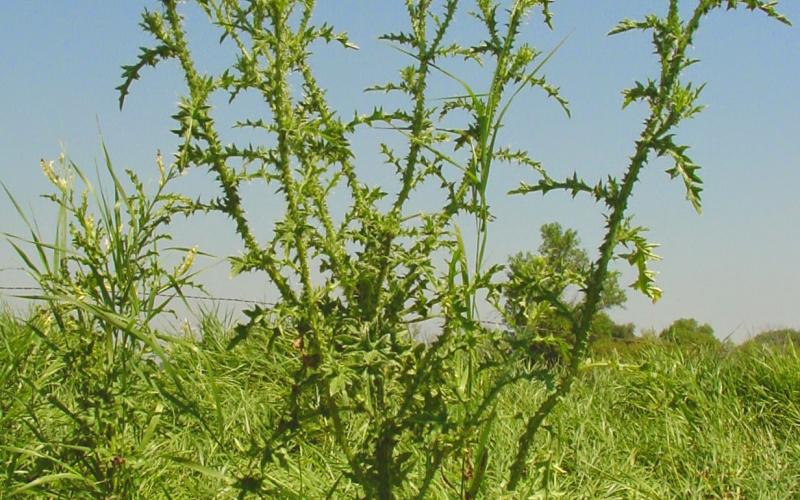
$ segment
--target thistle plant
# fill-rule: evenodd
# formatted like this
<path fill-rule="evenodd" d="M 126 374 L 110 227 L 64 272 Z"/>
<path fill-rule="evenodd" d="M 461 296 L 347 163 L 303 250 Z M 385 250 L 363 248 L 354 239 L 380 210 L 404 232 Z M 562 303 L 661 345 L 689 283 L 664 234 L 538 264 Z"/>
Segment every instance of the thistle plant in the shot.
<path fill-rule="evenodd" d="M 531 46 L 516 43 L 523 18 L 540 3 L 549 23 L 548 3 L 517 1 L 502 24 L 496 3 L 479 1 L 476 15 L 486 27 L 490 38 L 469 48 L 445 42 L 460 2 L 449 0 L 437 5 L 432 1 L 406 2 L 410 30 L 382 37 L 412 58 L 414 63 L 401 70 L 401 80 L 375 86 L 368 90 L 400 93 L 410 101 L 408 107 L 359 115 L 345 123 L 331 110 L 307 60 L 312 44 L 320 41 L 354 48 L 348 38 L 327 25 L 315 26 L 311 21 L 315 1 L 260 2 L 204 1 L 196 2 L 236 50 L 228 70 L 216 75 L 200 74 L 191 55 L 176 1 L 164 1 L 162 12 L 144 12 L 142 27 L 156 39 L 156 46 L 143 50 L 136 65 L 126 66 L 120 90 L 121 105 L 143 67 L 174 58 L 183 70 L 188 91 L 175 116 L 182 144 L 175 157 L 180 168 L 207 167 L 219 181 L 220 197 L 200 204 L 205 210 L 223 212 L 233 221 L 245 254 L 231 259 L 234 272 L 264 271 L 280 297 L 280 304 L 269 312 L 257 308 L 246 313 L 252 320 L 238 329 L 242 337 L 254 329 L 270 329 L 290 337 L 297 352 L 290 390 L 285 397 L 285 419 L 261 438 L 262 469 L 246 473 L 263 477 L 275 452 L 312 427 L 301 422 L 314 419 L 335 441 L 347 465 L 346 477 L 361 486 L 368 497 L 390 498 L 413 478 L 416 495 L 422 498 L 448 456 L 462 452 L 476 425 L 482 426 L 496 389 L 477 401 L 471 384 L 477 370 L 476 337 L 486 333 L 477 323 L 475 300 L 478 290 L 487 289 L 497 268 L 482 269 L 489 215 L 486 195 L 491 167 L 495 159 L 529 161 L 519 153 L 496 148 L 495 141 L 512 98 L 526 87 L 541 87 L 558 99 L 557 90 L 536 74 L 544 59 Z M 348 138 L 363 126 L 384 126 L 404 135 L 408 146 L 402 153 L 382 144 L 383 160 L 397 171 L 398 188 L 385 211 L 378 204 L 391 195 L 360 182 Z M 223 145 L 208 101 L 214 93 L 225 93 L 232 102 L 247 90 L 261 96 L 271 121 L 261 116 L 245 116 L 236 125 L 263 133 L 267 146 Z M 283 217 L 274 224 L 271 241 L 259 243 L 239 195 L 241 183 L 255 181 L 277 186 L 284 204 Z M 480 94 L 442 68 L 441 61 L 451 57 L 491 60 L 495 64 L 490 91 Z M 433 181 L 442 185 L 442 208 L 431 213 L 408 213 L 407 207 L 420 186 Z M 473 272 L 453 217 L 464 212 L 475 215 L 479 237 Z M 427 347 L 410 337 L 408 324 L 439 316 L 443 331 Z M 428 94 L 432 74 L 451 76 L 467 94 L 437 101 Z M 455 109 L 467 110 L 474 121 L 456 129 L 436 125 Z M 402 447 L 409 441 L 428 443 L 431 455 L 422 467 Z M 336 214 L 327 203 L 333 188 L 346 189 L 350 206 Z M 364 432 L 354 434 L 346 426 L 356 418 L 368 421 Z M 450 255 L 443 271 L 433 264 L 436 253 Z M 290 81 L 300 81 L 301 95 L 292 94 Z M 469 150 L 464 161 L 457 156 L 461 148 Z"/>
<path fill-rule="evenodd" d="M 659 75 L 645 83 L 639 82 L 623 92 L 623 108 L 640 101 L 648 106 L 649 112 L 624 175 L 620 178 L 609 177 L 592 185 L 575 175 L 563 181 L 555 180 L 542 170 L 542 177 L 536 185 L 522 185 L 514 193 L 521 194 L 539 192 L 545 194 L 554 190 L 565 190 L 574 196 L 581 194 L 588 195 L 605 207 L 606 231 L 599 249 L 599 255 L 587 276 L 583 288 L 585 298 L 577 314 L 566 315 L 571 323 L 575 341 L 569 368 L 537 412 L 528 418 L 509 477 L 508 489 L 515 489 L 524 473 L 527 457 L 535 435 L 550 412 L 568 392 L 586 358 L 591 322 L 599 307 L 610 264 L 614 259 L 623 259 L 638 270 L 638 279 L 631 285 L 653 300 L 658 300 L 662 292 L 654 283 L 654 274 L 647 265 L 655 259 L 654 246 L 644 237 L 645 227 L 634 225 L 628 211 L 628 205 L 641 172 L 653 158 L 666 157 L 675 163 L 666 171 L 671 178 L 679 177 L 684 183 L 687 201 L 700 213 L 702 184 L 698 167 L 687 154 L 688 146 L 676 143 L 674 130 L 683 121 L 693 117 L 703 109 L 697 101 L 704 87 L 680 79 L 685 70 L 698 61 L 687 56 L 687 51 L 704 17 L 723 6 L 730 10 L 739 7 L 760 11 L 786 25 L 790 22 L 776 10 L 777 2 L 753 0 L 699 0 L 687 20 L 681 17 L 678 0 L 670 0 L 665 17 L 650 15 L 641 21 L 623 20 L 608 34 L 613 35 L 635 30 L 650 32 L 654 49 L 659 62 Z M 559 311 L 566 311 L 563 304 L 549 293 L 541 297 Z M 619 247 L 627 249 L 617 254 Z"/>

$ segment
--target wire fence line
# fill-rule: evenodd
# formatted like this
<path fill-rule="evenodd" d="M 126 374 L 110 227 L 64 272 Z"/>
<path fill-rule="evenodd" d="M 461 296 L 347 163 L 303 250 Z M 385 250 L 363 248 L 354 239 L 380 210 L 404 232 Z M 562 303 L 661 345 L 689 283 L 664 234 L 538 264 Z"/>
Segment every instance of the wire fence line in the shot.
<path fill-rule="evenodd" d="M 159 293 L 158 296 L 163 297 L 182 297 L 186 299 L 219 302 L 229 302 L 273 306 L 277 305 L 276 303 L 256 300 L 231 297 L 219 297 L 187 294 L 163 293 Z M 41 287 L 31 286 L 0 286 L 0 292 L 5 291 L 41 291 Z"/>
<path fill-rule="evenodd" d="M 278 303 L 233 297 L 220 297 L 200 295 L 184 294 L 181 296 L 188 300 L 215 302 L 238 303 L 242 304 L 255 305 L 276 306 Z M 5 291 L 41 291 L 41 287 L 31 286 L 0 286 L 0 296 Z M 479 320 L 480 324 L 486 326 L 503 327 L 508 328 L 508 324 L 502 321 L 492 320 Z M 170 294 L 162 293 L 157 296 L 166 297 L 180 297 L 176 294 Z M 627 342 L 631 339 L 619 339 Z"/>
<path fill-rule="evenodd" d="M 178 294 L 159 293 L 158 296 L 163 297 L 183 297 L 184 299 L 200 301 L 215 302 L 238 303 L 242 304 L 255 305 L 276 306 L 278 303 L 234 297 L 224 297 L 187 294 L 178 295 Z M 0 286 L 0 296 L 6 291 L 15 292 L 20 292 L 41 291 L 41 288 L 37 286 Z M 479 320 L 481 324 L 495 326 L 507 326 L 505 322 L 490 320 Z"/>
<path fill-rule="evenodd" d="M 180 296 L 188 300 L 194 300 L 198 301 L 235 303 L 253 305 L 276 306 L 278 303 L 258 300 L 233 297 L 221 297 L 206 295 L 182 294 L 183 295 L 163 293 L 159 293 L 158 296 L 175 298 Z M 5 291 L 41 291 L 41 288 L 37 286 L 0 286 L 0 296 Z M 477 320 L 481 325 L 488 326 L 510 328 L 506 322 L 494 320 Z M 616 339 L 626 343 L 641 340 L 640 339 Z M 556 333 L 554 331 L 549 333 Z"/>
<path fill-rule="evenodd" d="M 217 302 L 238 303 L 252 305 L 276 306 L 278 303 L 233 297 L 220 297 L 186 294 L 182 294 L 183 299 L 202 301 Z M 3 291 L 41 291 L 41 287 L 31 286 L 0 286 L 0 295 L 3 295 Z M 509 328 L 508 324 L 502 321 L 490 320 L 477 320 L 481 325 L 499 327 Z M 620 338 L 615 340 L 625 343 L 640 342 L 640 338 L 629 339 L 627 338 Z M 166 297 L 177 297 L 180 295 L 161 293 L 157 296 Z M 548 333 L 557 333 L 554 329 Z"/>

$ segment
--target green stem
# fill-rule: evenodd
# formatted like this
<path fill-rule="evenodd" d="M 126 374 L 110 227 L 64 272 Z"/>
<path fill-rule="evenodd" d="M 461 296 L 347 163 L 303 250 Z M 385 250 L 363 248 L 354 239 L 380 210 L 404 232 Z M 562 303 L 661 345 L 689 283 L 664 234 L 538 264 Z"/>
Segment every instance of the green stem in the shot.
<path fill-rule="evenodd" d="M 215 127 L 213 120 L 210 116 L 200 124 L 208 147 L 206 157 L 210 167 L 216 174 L 223 196 L 225 211 L 234 221 L 237 232 L 241 237 L 249 254 L 259 256 L 264 269 L 278 288 L 283 298 L 292 303 L 298 302 L 293 292 L 275 265 L 274 260 L 264 255 L 249 225 L 242 206 L 242 201 L 238 191 L 238 183 L 236 172 L 226 164 L 223 148 Z M 208 98 L 208 94 L 191 58 L 182 25 L 182 21 L 177 11 L 177 0 L 164 0 L 165 11 L 172 30 L 173 40 L 161 40 L 173 44 L 175 53 L 183 71 L 193 106 L 204 106 Z"/>
<path fill-rule="evenodd" d="M 515 490 L 522 475 L 533 439 L 540 426 L 556 405 L 569 391 L 588 350 L 589 328 L 599 305 L 602 289 L 617 240 L 620 227 L 623 221 L 629 199 L 640 172 L 647 161 L 653 132 L 658 124 L 658 117 L 651 117 L 642 135 L 625 176 L 620 193 L 607 225 L 607 231 L 600 249 L 600 256 L 589 279 L 586 291 L 586 301 L 581 308 L 579 321 L 572 327 L 575 339 L 570 365 L 555 391 L 551 393 L 535 414 L 528 419 L 525 430 L 519 440 L 515 459 L 512 465 L 507 488 L 511 491 Z"/>
<path fill-rule="evenodd" d="M 528 419 L 525 430 L 519 441 L 516 457 L 512 465 L 507 488 L 513 491 L 521 479 L 527 457 L 535 435 L 545 419 L 558 403 L 569 391 L 586 356 L 589 340 L 588 332 L 599 305 L 603 287 L 618 239 L 619 231 L 624 220 L 630 198 L 641 171 L 647 163 L 649 154 L 656 140 L 677 124 L 677 120 L 667 111 L 679 76 L 684 67 L 685 52 L 706 10 L 702 1 L 696 8 L 681 38 L 676 40 L 672 51 L 662 63 L 658 96 L 655 100 L 653 108 L 637 143 L 635 153 L 631 159 L 619 193 L 613 203 L 612 211 L 607 223 L 607 230 L 600 248 L 600 256 L 596 262 L 585 291 L 586 301 L 580 309 L 580 316 L 573 326 L 575 343 L 569 368 L 559 383 L 555 391 L 551 393 L 535 414 Z M 671 2 L 670 15 L 677 15 L 677 2 Z"/>

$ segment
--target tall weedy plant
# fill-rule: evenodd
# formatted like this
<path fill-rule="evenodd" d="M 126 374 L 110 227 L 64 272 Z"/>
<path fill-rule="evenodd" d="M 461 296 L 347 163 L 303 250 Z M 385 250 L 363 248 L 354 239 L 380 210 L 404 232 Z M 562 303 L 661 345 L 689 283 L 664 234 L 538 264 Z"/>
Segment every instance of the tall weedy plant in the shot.
<path fill-rule="evenodd" d="M 685 185 L 687 199 L 699 213 L 701 206 L 702 181 L 698 174 L 699 167 L 687 154 L 688 147 L 675 142 L 674 130 L 684 120 L 691 118 L 703 109 L 697 102 L 703 88 L 681 80 L 682 73 L 698 60 L 688 57 L 687 51 L 704 17 L 714 10 L 723 7 L 734 9 L 740 6 L 760 11 L 785 24 L 790 22 L 776 10 L 777 2 L 753 0 L 700 0 L 686 20 L 681 15 L 678 0 L 670 0 L 667 13 L 664 17 L 649 15 L 643 21 L 623 20 L 608 34 L 613 35 L 635 30 L 650 31 L 660 70 L 656 78 L 641 82 L 624 91 L 623 108 L 635 102 L 644 102 L 650 110 L 624 175 L 591 185 L 575 175 L 563 181 L 554 180 L 542 170 L 542 179 L 535 185 L 523 185 L 514 192 L 520 194 L 538 192 L 545 194 L 554 190 L 564 190 L 574 195 L 587 194 L 606 207 L 606 232 L 599 249 L 599 256 L 586 277 L 583 289 L 584 302 L 575 315 L 552 294 L 542 293 L 542 300 L 548 302 L 558 311 L 563 311 L 571 323 L 575 339 L 570 365 L 558 384 L 536 413 L 527 420 L 525 431 L 520 438 L 516 458 L 511 468 L 508 489 L 515 489 L 524 473 L 528 453 L 536 433 L 549 413 L 568 392 L 586 357 L 591 322 L 598 309 L 609 266 L 614 259 L 622 258 L 638 270 L 638 279 L 631 285 L 656 302 L 662 293 L 654 284 L 654 273 L 648 269 L 648 263 L 657 257 L 653 253 L 655 245 L 644 239 L 645 228 L 633 224 L 628 212 L 628 205 L 641 172 L 653 158 L 667 157 L 675 163 L 666 171 L 671 178 L 679 177 Z M 617 253 L 620 246 L 629 250 Z"/>
<path fill-rule="evenodd" d="M 557 97 L 557 90 L 538 77 L 533 63 L 541 54 L 529 46 L 516 44 L 523 18 L 540 3 L 549 22 L 547 2 L 515 1 L 502 27 L 496 3 L 479 1 L 477 16 L 486 27 L 490 37 L 472 48 L 444 43 L 460 2 L 406 2 L 410 30 L 383 37 L 415 60 L 401 71 L 401 80 L 370 89 L 404 94 L 410 107 L 387 111 L 379 109 L 344 123 L 330 108 L 308 62 L 311 45 L 319 41 L 353 47 L 345 35 L 312 23 L 313 1 L 242 2 L 225 0 L 196 2 L 237 51 L 229 69 L 218 75 L 200 74 L 191 55 L 176 1 L 164 1 L 162 12 L 145 12 L 142 25 L 158 41 L 156 47 L 144 49 L 137 63 L 125 68 L 120 104 L 143 68 L 171 58 L 181 64 L 188 91 L 175 117 L 182 142 L 176 157 L 181 168 L 207 167 L 218 180 L 221 196 L 203 205 L 206 210 L 223 212 L 233 221 L 246 253 L 231 260 L 236 272 L 265 271 L 281 299 L 274 311 L 250 310 L 251 322 L 238 330 L 243 335 L 255 328 L 269 328 L 292 339 L 297 354 L 285 403 L 285 419 L 260 438 L 264 467 L 276 450 L 318 424 L 325 435 L 332 435 L 348 467 L 346 474 L 371 497 L 388 498 L 412 478 L 416 494 L 422 498 L 443 462 L 472 438 L 465 425 L 481 425 L 488 403 L 474 403 L 470 381 L 476 364 L 476 336 L 482 331 L 474 318 L 476 290 L 488 287 L 493 270 L 481 271 L 489 215 L 486 193 L 492 163 L 497 159 L 529 161 L 524 154 L 496 148 L 495 141 L 511 99 L 504 103 L 502 97 L 537 85 Z M 388 125 L 409 139 L 404 153 L 382 145 L 385 162 L 396 169 L 399 187 L 385 210 L 378 206 L 390 194 L 363 184 L 357 176 L 348 138 L 360 125 Z M 227 93 L 231 102 L 247 91 L 261 96 L 271 121 L 261 116 L 244 117 L 236 125 L 264 133 L 266 146 L 223 145 L 208 101 L 215 92 Z M 267 243 L 258 242 L 239 193 L 243 182 L 258 181 L 278 186 L 285 208 Z M 496 63 L 489 92 L 479 94 L 441 68 L 439 61 L 453 56 L 490 59 Z M 467 256 L 453 218 L 464 211 L 475 214 L 479 236 L 475 273 L 469 273 Z M 442 183 L 444 205 L 433 213 L 408 213 L 407 206 L 419 187 L 432 180 Z M 436 102 L 427 94 L 432 73 L 448 74 L 462 85 L 467 94 Z M 407 324 L 435 316 L 442 318 L 442 332 L 429 347 L 410 337 Z M 474 121 L 457 130 L 439 128 L 433 119 L 457 109 L 468 110 Z M 427 442 L 431 453 L 421 467 L 403 447 L 408 442 Z M 327 202 L 334 187 L 346 190 L 351 205 L 337 215 Z M 443 272 L 433 264 L 437 252 L 449 255 Z M 452 149 L 470 148 L 465 162 L 453 158 Z M 348 428 L 351 422 L 365 422 L 363 430 Z M 301 95 L 292 92 L 293 84 L 300 85 Z M 454 426 L 454 418 L 468 419 Z"/>
<path fill-rule="evenodd" d="M 478 496 L 486 476 L 495 398 L 517 381 L 555 377 L 516 363 L 505 337 L 480 327 L 475 300 L 480 290 L 494 294 L 497 267 L 483 268 L 490 216 L 487 195 L 492 167 L 498 160 L 532 166 L 543 176 L 537 185 L 522 185 L 515 193 L 565 191 L 588 194 L 606 207 L 607 225 L 599 256 L 582 284 L 584 299 L 579 309 L 566 307 L 540 283 L 530 283 L 550 308 L 569 319 L 576 340 L 570 364 L 536 413 L 527 417 L 506 487 L 513 491 L 522 479 L 537 429 L 570 388 L 586 358 L 588 333 L 612 259 L 623 258 L 640 271 L 634 286 L 655 300 L 660 294 L 647 267 L 655 247 L 643 237 L 644 228 L 633 224 L 626 210 L 639 174 L 652 157 L 669 156 L 676 162 L 669 175 L 684 179 L 689 200 L 699 209 L 700 182 L 696 166 L 672 137 L 674 127 L 700 110 L 696 102 L 702 88 L 683 83 L 679 76 L 693 62 L 685 54 L 702 18 L 715 8 L 745 6 L 784 21 L 770 1 L 699 1 L 689 20 L 681 19 L 677 0 L 671 0 L 666 17 L 650 16 L 641 22 L 624 21 L 612 33 L 635 29 L 650 30 L 661 65 L 659 77 L 625 91 L 625 104 L 645 101 L 651 109 L 625 175 L 591 185 L 576 176 L 557 182 L 527 152 L 497 147 L 497 136 L 516 96 L 525 88 L 541 88 L 566 108 L 566 101 L 538 72 L 549 57 L 518 40 L 524 18 L 538 8 L 549 26 L 551 17 L 549 0 L 514 0 L 503 10 L 497 1 L 477 0 L 473 15 L 486 29 L 486 38 L 469 47 L 445 42 L 463 1 L 407 0 L 408 30 L 383 36 L 413 60 L 397 80 L 370 90 L 400 93 L 409 104 L 391 111 L 380 109 L 344 122 L 330 106 L 308 60 L 313 46 L 321 42 L 354 47 L 345 35 L 313 22 L 314 0 L 196 0 L 235 53 L 228 69 L 215 75 L 201 72 L 192 56 L 177 0 L 163 0 L 160 12 L 145 11 L 141 26 L 154 37 L 155 46 L 143 49 L 136 64 L 124 67 L 120 106 L 143 68 L 168 60 L 178 61 L 188 89 L 175 116 L 181 145 L 176 154 L 177 169 L 207 168 L 218 182 L 219 197 L 195 204 L 192 209 L 219 212 L 231 218 L 245 252 L 230 260 L 235 272 L 265 272 L 280 299 L 274 310 L 254 308 L 247 312 L 250 321 L 237 329 L 240 341 L 255 331 L 268 332 L 274 342 L 292 346 L 278 422 L 254 436 L 253 461 L 230 482 L 243 490 L 287 493 L 271 482 L 271 471 L 294 461 L 291 452 L 309 442 L 331 441 L 342 461 L 328 495 L 334 495 L 354 483 L 366 497 L 426 496 L 438 473 L 458 463 L 460 485 L 450 484 L 460 497 Z M 349 141 L 361 126 L 387 126 L 407 138 L 404 150 L 381 145 L 384 162 L 397 170 L 397 189 L 393 194 L 361 182 Z M 264 112 L 244 117 L 235 125 L 264 135 L 263 145 L 224 144 L 209 101 L 218 93 L 235 101 L 245 94 L 261 96 Z M 256 181 L 279 193 L 284 207 L 267 241 L 258 241 L 256 221 L 245 212 L 240 187 Z M 451 56 L 490 62 L 490 89 L 480 93 L 441 64 Z M 439 209 L 422 214 L 410 211 L 414 195 L 431 182 L 440 183 L 442 196 Z M 454 218 L 464 213 L 475 216 L 478 237 L 472 267 Z M 441 321 L 441 333 L 428 345 L 415 341 L 407 325 L 434 318 Z M 460 87 L 458 94 L 441 100 L 430 97 L 430 82 L 438 75 Z M 334 188 L 347 194 L 346 208 L 330 203 Z M 451 127 L 451 111 L 465 111 L 469 122 Z M 443 267 L 435 265 L 436 256 L 445 254 Z"/>
<path fill-rule="evenodd" d="M 31 435 L 34 448 L 3 447 L 12 456 L 15 484 L 10 489 L 14 494 L 29 490 L 46 493 L 59 484 L 68 482 L 74 490 L 105 497 L 130 497 L 136 494 L 151 456 L 150 444 L 163 407 L 150 380 L 158 371 L 156 360 L 171 373 L 163 343 L 172 339 L 157 332 L 152 323 L 160 314 L 171 312 L 171 302 L 186 288 L 198 287 L 191 269 L 198 250 L 165 248 L 169 235 L 164 228 L 174 217 L 191 210 L 192 201 L 169 191 L 168 185 L 180 172 L 174 165 L 166 167 L 158 155 L 159 183 L 151 195 L 134 172 L 128 171 L 129 188 L 117 174 L 104 147 L 105 170 L 112 189 L 95 188 L 81 169 L 62 155 L 57 163 L 42 161 L 41 166 L 55 192 L 44 196 L 58 206 L 55 241 L 48 242 L 6 189 L 19 214 L 29 228 L 29 239 L 8 235 L 12 245 L 41 289 L 41 294 L 30 297 L 44 304 L 28 325 L 40 338 L 43 352 L 41 373 L 21 374 L 30 400 L 18 402 L 28 411 L 17 427 L 22 435 Z M 183 257 L 175 267 L 167 269 L 162 258 L 169 250 L 179 250 Z"/>

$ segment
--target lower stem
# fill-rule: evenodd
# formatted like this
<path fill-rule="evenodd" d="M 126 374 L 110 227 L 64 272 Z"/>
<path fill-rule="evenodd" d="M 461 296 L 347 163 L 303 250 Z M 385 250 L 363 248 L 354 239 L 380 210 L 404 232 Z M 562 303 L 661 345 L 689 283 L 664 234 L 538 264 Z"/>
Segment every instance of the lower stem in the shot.
<path fill-rule="evenodd" d="M 648 120 L 628 169 L 624 177 L 621 189 L 618 196 L 614 202 L 605 237 L 600 247 L 600 254 L 586 288 L 586 300 L 580 310 L 580 316 L 573 326 L 575 342 L 569 367 L 557 387 L 539 407 L 535 414 L 528 419 L 524 433 L 520 438 L 515 459 L 511 467 L 507 489 L 511 491 L 515 490 L 522 476 L 534 437 L 546 418 L 551 413 L 558 403 L 570 390 L 588 350 L 589 330 L 592 320 L 597 312 L 603 287 L 618 239 L 619 230 L 623 222 L 629 200 L 640 171 L 647 161 L 648 153 L 658 121 L 656 114 Z"/>

